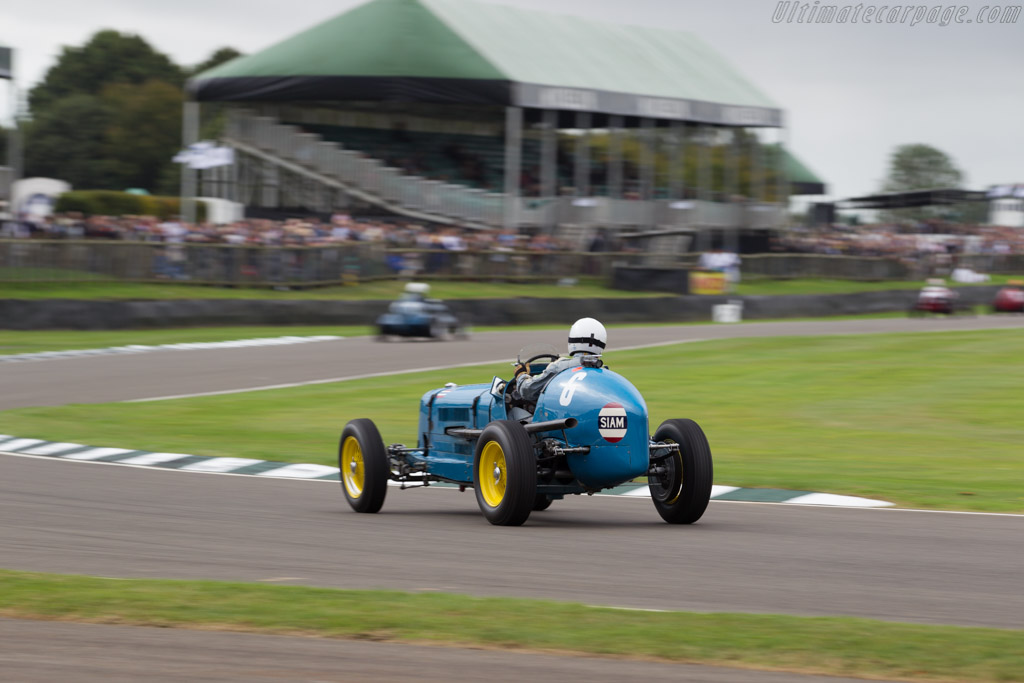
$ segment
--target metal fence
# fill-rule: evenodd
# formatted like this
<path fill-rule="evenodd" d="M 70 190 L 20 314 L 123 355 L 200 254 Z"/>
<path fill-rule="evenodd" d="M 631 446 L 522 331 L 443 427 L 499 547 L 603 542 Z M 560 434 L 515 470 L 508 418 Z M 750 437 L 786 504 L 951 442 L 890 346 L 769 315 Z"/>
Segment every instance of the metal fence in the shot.
<path fill-rule="evenodd" d="M 258 247 L 223 245 L 169 244 L 137 242 L 106 242 L 63 240 L 0 240 L 0 282 L 88 283 L 93 282 L 177 282 L 229 286 L 314 286 L 383 278 L 392 275 L 387 266 L 385 250 L 374 244 L 321 247 Z"/>
<path fill-rule="evenodd" d="M 390 248 L 380 242 L 324 246 L 284 246 L 276 247 L 210 244 L 173 244 L 121 241 L 75 240 L 0 239 L 0 283 L 174 282 L 226 286 L 259 287 L 307 287 L 353 283 L 372 280 L 420 277 L 443 279 L 553 282 L 568 278 L 597 278 L 611 283 L 615 267 L 693 268 L 699 255 L 692 253 L 610 252 L 460 251 Z M 950 275 L 950 263 L 939 267 L 927 261 L 806 254 L 743 255 L 741 269 L 744 277 L 873 280 L 909 280 Z M 1024 254 L 1001 255 L 961 255 L 954 265 L 985 273 L 1024 273 Z"/>
<path fill-rule="evenodd" d="M 305 287 L 343 284 L 372 280 L 414 277 L 508 281 L 552 281 L 575 277 L 609 278 L 614 265 L 639 263 L 643 254 L 499 251 L 455 251 L 389 248 L 379 243 L 327 246 L 278 247 L 73 240 L 0 240 L 0 283 L 174 282 L 226 286 L 270 287 L 276 286 Z"/>

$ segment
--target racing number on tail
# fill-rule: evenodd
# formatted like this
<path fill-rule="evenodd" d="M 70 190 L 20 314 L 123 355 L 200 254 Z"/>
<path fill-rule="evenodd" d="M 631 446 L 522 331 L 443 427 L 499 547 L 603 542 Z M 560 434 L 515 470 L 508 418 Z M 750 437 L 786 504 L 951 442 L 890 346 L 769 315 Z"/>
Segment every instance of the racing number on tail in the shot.
<path fill-rule="evenodd" d="M 584 380 L 587 373 L 583 372 L 579 372 L 578 374 L 574 374 L 566 383 L 563 387 L 559 400 L 560 405 L 567 406 L 571 403 L 578 383 Z"/>

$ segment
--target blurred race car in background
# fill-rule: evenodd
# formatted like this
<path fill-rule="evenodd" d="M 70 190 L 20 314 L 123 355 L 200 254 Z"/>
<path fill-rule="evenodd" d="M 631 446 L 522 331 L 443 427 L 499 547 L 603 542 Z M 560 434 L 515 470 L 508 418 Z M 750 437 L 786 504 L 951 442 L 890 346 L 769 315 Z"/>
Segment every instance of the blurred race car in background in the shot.
<path fill-rule="evenodd" d="M 922 315 L 928 313 L 951 315 L 957 313 L 957 295 L 955 291 L 945 285 L 944 279 L 932 279 L 926 280 L 926 286 L 921 289 L 915 302 L 910 310 L 910 315 Z"/>
<path fill-rule="evenodd" d="M 998 291 L 994 300 L 993 307 L 994 312 L 1019 313 L 1024 313 L 1024 289 L 1022 289 L 1024 281 L 1016 280 L 1010 280 L 1007 285 Z"/>
<path fill-rule="evenodd" d="M 425 283 L 408 283 L 401 297 L 389 305 L 388 312 L 381 315 L 376 322 L 378 329 L 378 339 L 383 341 L 391 337 L 414 337 L 440 339 L 468 338 L 468 329 L 443 302 L 437 299 L 428 298 L 429 285 Z"/>

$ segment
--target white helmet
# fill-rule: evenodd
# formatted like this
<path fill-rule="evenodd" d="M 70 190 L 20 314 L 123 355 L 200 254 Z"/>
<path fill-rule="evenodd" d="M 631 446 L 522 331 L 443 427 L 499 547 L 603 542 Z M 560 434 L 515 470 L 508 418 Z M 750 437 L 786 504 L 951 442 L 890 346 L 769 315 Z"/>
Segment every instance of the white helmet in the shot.
<path fill-rule="evenodd" d="M 577 320 L 570 329 L 568 339 L 568 350 L 570 355 L 581 353 L 601 355 L 606 347 L 607 339 L 607 333 L 604 326 L 597 320 L 589 317 Z"/>

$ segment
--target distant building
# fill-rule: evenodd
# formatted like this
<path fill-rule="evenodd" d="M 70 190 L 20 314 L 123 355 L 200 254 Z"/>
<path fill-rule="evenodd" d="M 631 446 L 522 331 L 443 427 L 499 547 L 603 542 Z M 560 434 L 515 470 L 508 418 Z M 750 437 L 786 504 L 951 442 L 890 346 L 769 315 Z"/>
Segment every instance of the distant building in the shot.
<path fill-rule="evenodd" d="M 986 196 L 990 199 L 989 209 L 989 223 L 995 225 L 1020 228 L 1024 226 L 1024 184 L 1016 184 L 1014 185 L 1001 185 L 990 188 Z"/>

